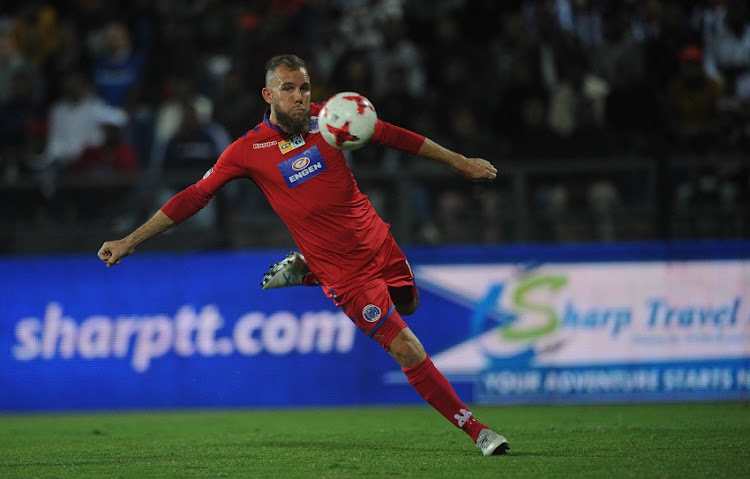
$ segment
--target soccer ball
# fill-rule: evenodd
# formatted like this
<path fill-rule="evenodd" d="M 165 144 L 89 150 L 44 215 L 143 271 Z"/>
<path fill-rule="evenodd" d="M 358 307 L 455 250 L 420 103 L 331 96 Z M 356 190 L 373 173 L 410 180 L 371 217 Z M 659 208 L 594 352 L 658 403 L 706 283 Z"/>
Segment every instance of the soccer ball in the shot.
<path fill-rule="evenodd" d="M 371 139 L 374 133 L 377 120 L 377 113 L 371 102 L 361 94 L 354 92 L 340 92 L 328 99 L 318 116 L 318 122 L 319 130 L 325 141 L 332 146 L 341 150 L 354 150 L 362 147 Z"/>

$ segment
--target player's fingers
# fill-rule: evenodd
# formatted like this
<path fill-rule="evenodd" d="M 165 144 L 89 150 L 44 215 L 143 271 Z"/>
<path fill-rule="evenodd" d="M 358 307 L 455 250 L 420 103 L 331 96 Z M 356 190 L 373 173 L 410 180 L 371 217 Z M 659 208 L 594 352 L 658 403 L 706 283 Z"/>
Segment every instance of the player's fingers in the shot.
<path fill-rule="evenodd" d="M 481 179 L 488 180 L 494 179 L 496 177 L 497 171 L 491 164 L 486 164 L 482 169 L 480 173 L 481 173 Z"/>
<path fill-rule="evenodd" d="M 480 179 L 480 181 L 492 181 L 492 180 L 496 179 L 496 173 L 492 172 L 486 172 Z"/>

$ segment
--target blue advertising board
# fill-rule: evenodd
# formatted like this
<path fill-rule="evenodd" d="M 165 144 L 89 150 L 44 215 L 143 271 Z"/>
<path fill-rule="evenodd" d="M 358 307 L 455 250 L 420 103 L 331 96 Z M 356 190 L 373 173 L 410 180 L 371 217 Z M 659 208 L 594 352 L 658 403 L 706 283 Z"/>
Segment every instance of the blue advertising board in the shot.
<path fill-rule="evenodd" d="M 0 411 L 76 410 L 211 407 L 282 407 L 369 404 L 399 404 L 421 402 L 392 358 L 356 328 L 316 286 L 262 291 L 257 285 L 268 264 L 284 256 L 283 251 L 135 254 L 116 267 L 107 268 L 92 254 L 0 259 Z M 420 310 L 406 320 L 465 402 L 522 403 L 742 399 L 750 397 L 750 243 L 746 242 L 714 243 L 499 247 L 451 247 L 407 249 L 420 289 Z"/>

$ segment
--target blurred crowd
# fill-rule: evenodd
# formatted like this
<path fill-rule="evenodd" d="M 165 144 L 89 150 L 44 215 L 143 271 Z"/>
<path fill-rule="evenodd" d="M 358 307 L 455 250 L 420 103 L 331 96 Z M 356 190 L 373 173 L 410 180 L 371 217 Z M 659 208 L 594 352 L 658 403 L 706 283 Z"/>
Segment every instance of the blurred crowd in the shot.
<path fill-rule="evenodd" d="M 98 218 L 126 230 L 149 216 L 180 184 L 159 185 L 159 179 L 172 172 L 209 167 L 229 143 L 260 122 L 266 107 L 260 96 L 264 64 L 274 54 L 294 52 L 308 61 L 316 102 L 340 90 L 356 90 L 372 99 L 380 118 L 430 136 L 446 146 L 468 155 L 522 163 L 586 157 L 602 159 L 632 155 L 675 158 L 740 153 L 750 148 L 750 10 L 746 1 L 588 0 L 535 0 L 500 2 L 481 0 L 147 0 L 120 1 L 86 0 L 54 1 L 28 0 L 0 8 L 0 191 L 17 193 L 13 185 L 32 184 L 28 208 L 3 212 L 4 221 L 51 221 L 65 216 Z M 414 231 L 418 241 L 503 241 L 502 211 L 507 206 L 501 188 L 452 182 L 413 183 L 408 194 Z M 654 188 L 635 172 L 615 176 L 580 175 L 565 181 L 552 177 L 531 184 L 533 207 L 554 217 L 578 200 L 592 213 L 610 212 L 626 202 L 653 201 Z M 688 205 L 704 193 L 715 198 L 717 206 L 738 204 L 749 196 L 747 166 L 733 164 L 669 171 L 675 203 Z M 430 166 L 398 153 L 369 146 L 348 155 L 353 168 L 393 175 Z M 227 190 L 227 214 L 250 217 L 267 207 L 257 192 L 244 186 Z M 139 178 L 125 189 L 88 189 L 85 202 L 71 200 L 59 187 L 64 180 L 82 179 L 95 186 L 110 178 Z M 369 196 L 384 215 L 405 205 L 393 205 L 389 190 L 364 180 Z M 467 215 L 483 228 L 473 236 L 461 222 Z M 545 239 L 567 240 L 565 229 L 552 227 Z M 597 239 L 614 239 L 611 224 L 602 223 Z M 220 213 L 208 211 L 201 221 L 215 227 Z"/>

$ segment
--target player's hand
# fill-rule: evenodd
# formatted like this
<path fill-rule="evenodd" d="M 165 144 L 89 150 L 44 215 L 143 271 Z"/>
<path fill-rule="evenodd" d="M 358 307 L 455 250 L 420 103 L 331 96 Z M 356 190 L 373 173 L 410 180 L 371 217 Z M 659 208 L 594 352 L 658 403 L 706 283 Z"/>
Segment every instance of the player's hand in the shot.
<path fill-rule="evenodd" d="M 122 240 L 110 241 L 103 243 L 98 253 L 99 258 L 109 267 L 119 264 L 123 258 L 131 254 L 135 251 L 135 248 L 128 246 L 125 240 L 121 239 Z"/>
<path fill-rule="evenodd" d="M 497 175 L 497 169 L 487 160 L 480 158 L 467 158 L 457 165 L 457 170 L 465 177 L 473 181 L 492 181 L 496 179 Z"/>

